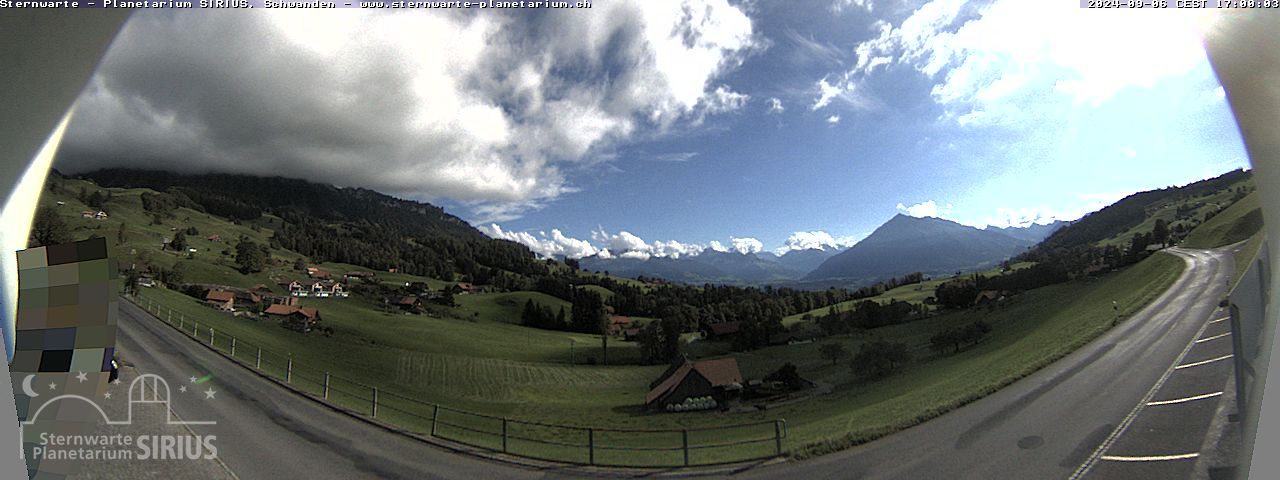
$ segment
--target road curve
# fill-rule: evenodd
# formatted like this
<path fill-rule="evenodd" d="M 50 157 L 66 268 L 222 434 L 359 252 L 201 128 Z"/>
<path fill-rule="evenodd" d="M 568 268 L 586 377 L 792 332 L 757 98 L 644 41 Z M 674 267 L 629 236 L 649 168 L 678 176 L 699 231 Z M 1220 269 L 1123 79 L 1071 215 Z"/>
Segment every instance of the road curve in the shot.
<path fill-rule="evenodd" d="M 550 473 L 481 459 L 451 452 L 363 422 L 295 394 L 194 342 L 126 300 L 119 301 L 119 327 L 118 346 L 124 359 L 141 373 L 157 374 L 166 379 L 183 379 L 211 374 L 213 380 L 198 387 L 201 392 L 207 387 L 216 391 L 215 399 L 199 402 L 174 402 L 170 407 L 185 420 L 215 421 L 217 425 L 197 425 L 190 428 L 198 435 L 217 435 L 218 456 L 240 479 L 457 479 L 520 479 L 547 478 Z"/>
<path fill-rule="evenodd" d="M 874 479 L 1067 479 L 1085 463 L 1149 392 L 1209 320 L 1225 290 L 1234 266 L 1229 249 L 1197 250 L 1174 248 L 1165 251 L 1183 258 L 1188 265 L 1182 276 L 1160 297 L 1121 324 L 1068 356 L 989 396 L 928 422 L 862 446 L 805 461 L 765 467 L 740 474 L 739 478 Z M 1172 434 L 1205 434 L 1201 432 L 1169 432 Z"/>
<path fill-rule="evenodd" d="M 1229 250 L 1202 251 L 1175 248 L 1167 251 L 1187 261 L 1185 273 L 1160 297 L 1118 326 L 1077 351 L 998 392 L 934 420 L 862 446 L 812 459 L 737 471 L 734 478 L 882 479 L 953 478 L 1066 478 L 1087 461 L 1164 374 L 1215 309 L 1234 268 Z M 217 425 L 192 427 L 200 435 L 218 435 L 220 457 L 240 479 L 283 478 L 402 479 L 459 478 L 511 479 L 583 477 L 601 473 L 574 469 L 534 469 L 486 460 L 444 450 L 357 420 L 294 394 L 199 345 L 128 302 L 120 301 L 119 346 L 127 360 L 143 373 L 155 373 L 167 378 L 184 378 L 199 374 L 212 374 L 218 398 L 197 408 L 174 404 L 173 409 L 184 418 L 216 421 Z"/>

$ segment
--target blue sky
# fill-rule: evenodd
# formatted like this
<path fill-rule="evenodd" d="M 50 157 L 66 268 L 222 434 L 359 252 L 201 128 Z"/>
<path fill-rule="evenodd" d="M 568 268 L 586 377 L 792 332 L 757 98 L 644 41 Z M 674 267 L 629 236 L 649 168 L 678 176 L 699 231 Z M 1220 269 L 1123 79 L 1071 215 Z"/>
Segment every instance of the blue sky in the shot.
<path fill-rule="evenodd" d="M 1235 124 L 1199 43 L 1200 13 L 1185 11 L 1092 12 L 1071 4 L 1003 0 L 746 2 L 689 0 L 647 3 L 601 2 L 588 12 L 405 12 L 397 15 L 300 13 L 191 19 L 142 12 L 130 22 L 82 99 L 58 166 L 73 171 L 112 165 L 154 166 L 162 158 L 170 168 L 280 174 L 378 190 L 441 205 L 495 236 L 519 241 L 544 254 L 687 255 L 709 248 L 749 251 L 851 244 L 897 213 L 942 217 L 977 226 L 1073 219 L 1136 191 L 1187 183 L 1248 165 Z"/>

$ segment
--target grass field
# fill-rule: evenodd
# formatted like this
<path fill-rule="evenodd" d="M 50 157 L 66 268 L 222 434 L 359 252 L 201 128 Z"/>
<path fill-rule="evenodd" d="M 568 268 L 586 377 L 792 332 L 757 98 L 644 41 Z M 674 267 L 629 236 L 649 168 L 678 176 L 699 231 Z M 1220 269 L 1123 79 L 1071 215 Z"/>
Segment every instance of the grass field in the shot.
<path fill-rule="evenodd" d="M 1118 301 L 1124 314 L 1132 314 L 1164 290 L 1179 274 L 1183 261 L 1161 253 L 1129 269 L 1088 282 L 1074 282 L 1031 291 L 1001 307 L 943 315 L 919 322 L 875 330 L 874 337 L 839 337 L 851 350 L 871 338 L 882 338 L 922 345 L 936 329 L 984 318 L 996 328 L 984 343 L 954 356 L 935 357 L 917 346 L 917 361 L 895 376 L 875 383 L 853 380 L 846 365 L 833 365 L 817 356 L 818 344 L 773 347 L 737 355 L 747 377 L 759 375 L 788 360 L 797 364 L 804 376 L 834 385 L 832 394 L 762 412 L 735 414 L 644 414 L 638 406 L 648 383 L 663 367 L 567 365 L 560 346 L 574 335 L 536 331 L 504 323 L 385 314 L 376 316 L 345 310 L 341 299 L 307 300 L 323 310 L 326 323 L 338 330 L 334 338 L 297 334 L 268 323 L 236 318 L 199 306 L 192 298 L 160 289 L 145 289 L 141 298 L 183 313 L 186 322 L 198 321 L 270 351 L 291 353 L 297 364 L 367 384 L 385 386 L 385 391 L 481 413 L 570 425 L 633 428 L 682 428 L 786 419 L 788 427 L 787 450 L 802 457 L 865 441 L 923 421 L 989 393 L 1074 350 L 1110 327 L 1112 299 Z M 583 335 L 581 349 L 598 348 L 591 337 Z"/>
<path fill-rule="evenodd" d="M 748 378 L 759 378 L 787 361 L 798 365 L 802 376 L 823 383 L 832 393 L 781 407 L 747 413 L 709 413 L 645 414 L 640 406 L 649 384 L 665 367 L 636 365 L 639 354 L 636 344 L 611 340 L 608 366 L 586 364 L 603 359 L 599 336 L 531 329 L 518 325 L 521 310 L 528 299 L 556 310 L 567 302 L 534 291 L 456 295 L 457 308 L 433 310 L 433 315 L 408 315 L 386 308 L 378 298 L 303 299 L 304 305 L 317 307 L 334 336 L 297 334 L 270 322 L 230 316 L 205 307 L 193 298 L 162 288 L 144 288 L 139 301 L 152 304 L 188 328 L 216 329 L 215 343 L 225 350 L 235 336 L 242 362 L 260 347 L 266 351 L 263 369 L 283 377 L 289 357 L 294 360 L 294 385 L 316 394 L 326 371 L 332 373 L 332 400 L 359 412 L 368 407 L 370 388 L 378 386 L 389 409 L 378 416 L 421 431 L 425 424 L 421 414 L 397 413 L 395 402 L 433 402 L 456 409 L 539 422 L 599 428 L 695 428 L 786 419 L 788 436 L 784 447 L 800 457 L 844 447 L 913 425 L 989 393 L 1076 349 L 1110 327 L 1112 299 L 1118 301 L 1125 314 L 1132 314 L 1169 286 L 1182 267 L 1182 261 L 1161 253 L 1129 269 L 1092 280 L 1073 282 L 1030 291 L 992 309 L 948 312 L 915 322 L 872 330 L 868 335 L 831 338 L 853 351 L 870 339 L 900 340 L 914 346 L 915 361 L 894 376 L 874 383 L 853 378 L 846 361 L 834 365 L 818 356 L 819 343 L 773 347 L 733 354 L 724 343 L 695 341 L 688 349 L 697 358 L 734 355 Z M 126 240 L 111 252 L 127 267 L 130 257 L 169 268 L 181 262 L 187 280 L 246 287 L 304 275 L 291 265 L 300 256 L 286 250 L 272 250 L 274 261 L 263 273 L 239 274 L 228 251 L 241 235 L 266 244 L 273 218 L 238 225 L 183 208 L 157 226 L 141 208 L 138 190 L 113 190 L 110 220 L 79 219 L 79 210 L 87 209 L 68 194 L 46 195 L 42 203 L 64 210 L 77 238 L 96 233 L 114 241 L 122 221 L 127 225 Z M 996 328 L 982 344 L 954 356 L 936 357 L 925 346 L 930 335 L 942 328 L 967 324 L 981 317 Z M 189 237 L 194 256 L 159 251 L 160 240 L 193 225 L 200 233 Z M 931 295 L 939 280 L 894 289 L 875 298 L 918 302 Z M 421 280 L 438 289 L 446 281 L 378 271 L 378 280 L 391 285 Z M 695 433 L 706 441 L 724 441 L 762 436 L 759 430 Z M 670 446 L 680 439 L 666 438 L 614 438 L 640 446 Z M 699 452 L 700 461 L 732 458 L 733 449 L 711 449 Z M 542 432 L 556 441 L 579 442 L 575 432 Z M 334 274 L 364 269 L 354 265 L 320 264 Z M 454 412 L 458 422 L 490 422 Z M 67 190 L 93 186 L 71 179 Z M 211 233 L 222 236 L 221 243 L 205 239 Z M 545 453 L 555 449 L 530 446 L 531 451 Z M 640 455 L 636 461 L 667 462 Z"/>
<path fill-rule="evenodd" d="M 1257 192 L 1253 192 L 1219 213 L 1198 227 L 1185 238 L 1181 245 L 1192 248 L 1214 248 L 1227 245 L 1246 240 L 1261 230 L 1263 221 L 1260 206 L 1260 197 Z"/>

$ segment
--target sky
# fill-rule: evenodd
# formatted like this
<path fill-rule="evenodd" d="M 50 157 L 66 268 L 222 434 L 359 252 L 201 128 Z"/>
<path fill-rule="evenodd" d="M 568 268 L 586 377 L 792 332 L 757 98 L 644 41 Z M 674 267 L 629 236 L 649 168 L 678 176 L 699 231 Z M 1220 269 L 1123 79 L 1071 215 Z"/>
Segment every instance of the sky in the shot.
<path fill-rule="evenodd" d="M 541 255 L 638 257 L 695 255 L 705 250 L 752 252 L 848 247 L 897 213 L 944 218 L 982 228 L 1075 219 L 1134 192 L 1188 183 L 1249 165 L 1235 123 L 1199 40 L 1203 13 L 1173 10 L 1095 11 L 1067 2 L 916 0 L 743 1 L 683 0 L 666 2 L 599 2 L 580 10 L 482 10 L 186 12 L 138 11 L 121 32 L 79 102 L 54 166 L 68 173 L 118 166 L 285 176 L 373 190 L 442 206 L 492 236 L 522 242 Z"/>

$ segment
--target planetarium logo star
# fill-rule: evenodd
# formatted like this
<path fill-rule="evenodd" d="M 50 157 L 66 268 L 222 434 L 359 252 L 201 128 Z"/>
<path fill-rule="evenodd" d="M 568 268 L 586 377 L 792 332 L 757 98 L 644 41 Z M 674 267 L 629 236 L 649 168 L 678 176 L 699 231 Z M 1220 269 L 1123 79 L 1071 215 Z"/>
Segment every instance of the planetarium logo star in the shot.
<path fill-rule="evenodd" d="M 87 375 L 85 372 L 81 371 L 76 375 L 76 379 L 81 383 L 87 381 Z"/>

